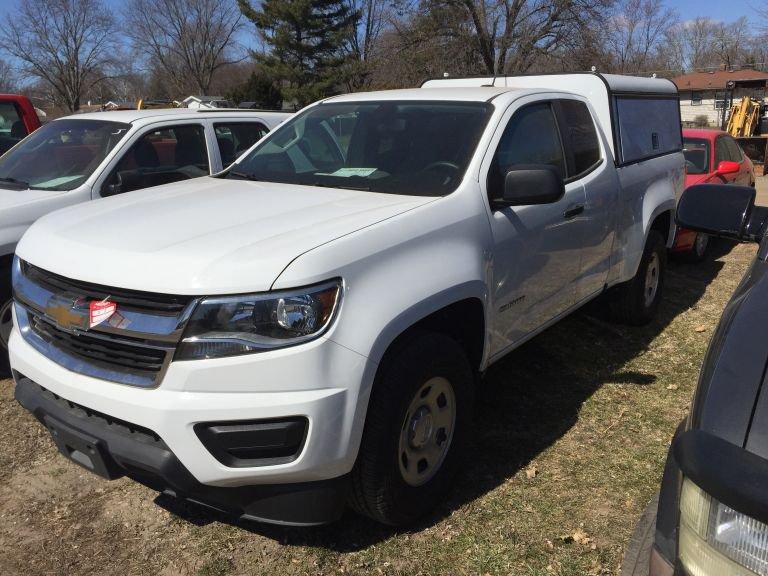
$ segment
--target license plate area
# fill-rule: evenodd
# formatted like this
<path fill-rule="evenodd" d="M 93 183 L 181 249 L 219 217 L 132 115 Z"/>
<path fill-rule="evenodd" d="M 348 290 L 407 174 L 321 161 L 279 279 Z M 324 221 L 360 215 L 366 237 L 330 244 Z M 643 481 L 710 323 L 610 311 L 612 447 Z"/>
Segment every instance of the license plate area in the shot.
<path fill-rule="evenodd" d="M 106 449 L 102 441 L 71 427 L 56 419 L 49 416 L 44 417 L 45 424 L 58 448 L 61 454 L 82 467 L 106 479 L 116 479 L 123 475 Z"/>

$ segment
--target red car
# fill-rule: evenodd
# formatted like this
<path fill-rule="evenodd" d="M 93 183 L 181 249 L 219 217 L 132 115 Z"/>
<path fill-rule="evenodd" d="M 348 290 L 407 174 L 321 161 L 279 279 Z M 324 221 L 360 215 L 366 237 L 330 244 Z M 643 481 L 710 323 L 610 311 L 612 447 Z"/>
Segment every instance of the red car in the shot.
<path fill-rule="evenodd" d="M 701 129 L 683 129 L 683 149 L 686 162 L 685 188 L 696 184 L 713 183 L 734 184 L 748 186 L 755 186 L 754 166 L 733 138 L 727 133 L 719 130 Z M 704 258 L 708 243 L 708 236 L 679 227 L 672 252 L 684 254 L 694 261 L 698 261 Z"/>
<path fill-rule="evenodd" d="M 35 109 L 29 99 L 23 96 L 10 94 L 0 94 L 0 156 L 29 134 L 39 128 L 41 124 Z"/>

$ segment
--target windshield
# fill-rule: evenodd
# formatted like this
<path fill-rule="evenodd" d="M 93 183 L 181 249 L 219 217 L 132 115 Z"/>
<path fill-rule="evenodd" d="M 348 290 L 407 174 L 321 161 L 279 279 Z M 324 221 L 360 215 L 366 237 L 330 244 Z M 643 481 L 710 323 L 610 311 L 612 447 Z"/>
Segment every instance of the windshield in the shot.
<path fill-rule="evenodd" d="M 704 174 L 708 173 L 709 169 L 710 145 L 708 140 L 695 138 L 684 138 L 683 145 L 683 152 L 686 160 L 687 170 L 687 174 Z"/>
<path fill-rule="evenodd" d="M 93 172 L 107 155 L 131 128 L 129 124 L 98 120 L 64 119 L 52 122 L 38 129 L 14 148 L 0 158 L 0 187 L 11 188 L 26 188 L 54 190 L 71 190 L 81 185 Z"/>
<path fill-rule="evenodd" d="M 225 177 L 304 185 L 331 187 L 406 195 L 441 196 L 452 192 L 459 184 L 492 110 L 491 105 L 477 102 L 390 101 L 386 102 L 331 103 L 315 106 L 291 120 L 269 136 L 254 150 L 235 165 Z"/>

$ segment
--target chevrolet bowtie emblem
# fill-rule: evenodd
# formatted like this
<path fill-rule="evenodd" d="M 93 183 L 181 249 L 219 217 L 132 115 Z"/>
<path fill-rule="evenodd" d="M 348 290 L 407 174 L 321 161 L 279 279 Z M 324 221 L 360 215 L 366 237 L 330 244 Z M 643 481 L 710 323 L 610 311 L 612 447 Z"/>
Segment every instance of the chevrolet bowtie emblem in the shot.
<path fill-rule="evenodd" d="M 89 327 L 89 312 L 87 300 L 81 297 L 56 294 L 49 298 L 44 310 L 46 316 L 55 322 L 59 328 L 70 331 L 79 330 L 87 330 Z"/>

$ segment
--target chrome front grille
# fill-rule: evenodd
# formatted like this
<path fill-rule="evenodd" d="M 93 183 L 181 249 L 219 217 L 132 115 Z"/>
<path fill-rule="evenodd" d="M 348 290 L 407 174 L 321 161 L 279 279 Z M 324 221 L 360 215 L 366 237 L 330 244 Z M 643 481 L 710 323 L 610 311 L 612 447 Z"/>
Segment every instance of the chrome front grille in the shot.
<path fill-rule="evenodd" d="M 174 354 L 186 321 L 197 301 L 194 297 L 160 294 L 112 288 L 65 278 L 33 266 L 16 259 L 14 263 L 14 294 L 18 327 L 26 341 L 44 355 L 71 371 L 93 377 L 136 386 L 151 387 L 158 385 Z M 83 315 L 87 315 L 87 302 L 103 299 L 116 303 L 120 321 L 115 323 L 109 321 L 88 329 Z"/>

